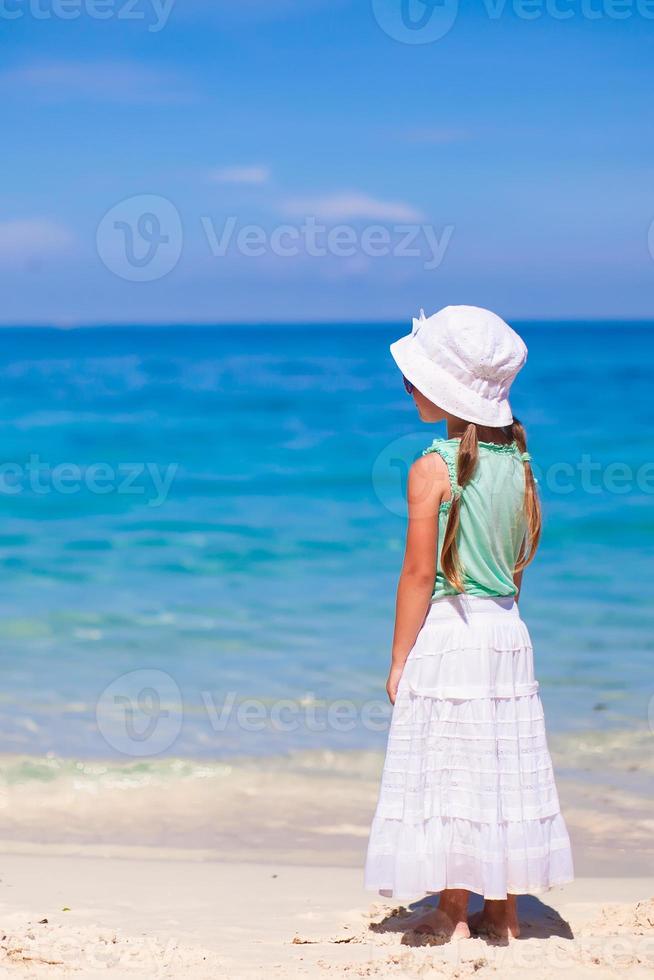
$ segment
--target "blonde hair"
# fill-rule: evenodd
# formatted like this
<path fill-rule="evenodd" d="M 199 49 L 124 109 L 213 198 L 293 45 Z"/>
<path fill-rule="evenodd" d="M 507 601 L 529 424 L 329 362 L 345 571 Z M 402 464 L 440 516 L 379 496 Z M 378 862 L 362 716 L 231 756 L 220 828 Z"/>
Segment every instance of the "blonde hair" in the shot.
<path fill-rule="evenodd" d="M 524 513 L 527 529 L 516 563 L 515 572 L 519 572 L 533 560 L 541 536 L 542 524 L 541 508 L 535 480 L 528 456 L 524 459 L 525 479 Z M 457 592 L 464 592 L 464 587 L 456 540 L 460 519 L 461 495 L 452 497 L 441 553 L 441 564 L 444 576 Z M 457 462 L 457 484 L 463 489 L 475 473 L 479 458 L 477 425 L 469 422 L 460 441 Z M 509 442 L 515 442 L 520 454 L 527 454 L 526 434 L 524 428 L 518 419 L 514 418 L 512 424 L 501 430 L 496 430 L 507 437 Z"/>

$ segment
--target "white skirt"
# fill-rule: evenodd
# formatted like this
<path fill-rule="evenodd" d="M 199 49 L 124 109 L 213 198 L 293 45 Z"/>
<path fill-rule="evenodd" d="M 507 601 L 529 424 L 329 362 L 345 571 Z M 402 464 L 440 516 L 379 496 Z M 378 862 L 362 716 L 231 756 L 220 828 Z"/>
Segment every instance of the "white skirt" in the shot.
<path fill-rule="evenodd" d="M 481 598 L 462 595 L 434 601 L 405 665 L 393 710 L 378 805 L 372 824 L 365 869 L 365 886 L 385 896 L 409 898 L 450 888 L 464 888 L 490 899 L 504 899 L 508 894 L 537 893 L 573 879 L 570 841 L 560 809 L 546 738 L 543 711 L 533 667 L 533 653 L 529 634 L 513 598 Z"/>

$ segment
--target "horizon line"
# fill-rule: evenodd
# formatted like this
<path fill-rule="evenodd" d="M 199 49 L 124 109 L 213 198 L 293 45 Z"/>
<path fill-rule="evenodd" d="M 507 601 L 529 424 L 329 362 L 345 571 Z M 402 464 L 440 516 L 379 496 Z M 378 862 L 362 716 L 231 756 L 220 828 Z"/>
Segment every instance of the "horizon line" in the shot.
<path fill-rule="evenodd" d="M 404 317 L 382 319 L 322 319 L 228 320 L 186 321 L 182 320 L 168 321 L 94 321 L 74 323 L 50 322 L 0 322 L 0 330 L 51 330 L 59 332 L 65 332 L 77 330 L 138 329 L 167 330 L 182 329 L 214 329 L 235 328 L 239 329 L 293 327 L 356 326 L 373 327 L 396 326 L 404 321 Z M 565 324 L 580 325 L 613 325 L 617 324 L 647 326 L 654 326 L 654 314 L 648 317 L 633 317 L 623 318 L 615 317 L 569 316 L 545 317 L 506 317 L 507 321 L 529 325 L 561 325 Z"/>

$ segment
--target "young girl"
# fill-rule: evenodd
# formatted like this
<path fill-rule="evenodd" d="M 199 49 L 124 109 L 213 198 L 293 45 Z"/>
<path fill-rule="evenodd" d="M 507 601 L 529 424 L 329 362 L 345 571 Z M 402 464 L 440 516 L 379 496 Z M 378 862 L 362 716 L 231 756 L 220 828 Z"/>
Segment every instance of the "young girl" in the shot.
<path fill-rule="evenodd" d="M 519 935 L 516 894 L 541 891 L 573 879 L 570 843 L 557 796 L 534 669 L 531 641 L 517 606 L 523 569 L 534 556 L 541 530 L 540 508 L 522 426 L 513 416 L 508 399 L 509 387 L 526 360 L 527 350 L 519 336 L 493 312 L 459 305 L 413 321 L 413 332 L 390 347 L 423 422 L 446 421 L 448 439 L 437 439 L 411 467 L 408 482 L 408 525 L 406 551 L 397 593 L 396 619 L 387 692 L 394 707 L 378 804 L 372 825 L 365 870 L 365 886 L 391 897 L 416 898 L 427 893 L 440 893 L 438 908 L 423 918 L 416 928 L 453 938 L 470 937 L 470 929 L 506 939 Z M 484 896 L 484 910 L 467 922 L 469 892 Z"/>

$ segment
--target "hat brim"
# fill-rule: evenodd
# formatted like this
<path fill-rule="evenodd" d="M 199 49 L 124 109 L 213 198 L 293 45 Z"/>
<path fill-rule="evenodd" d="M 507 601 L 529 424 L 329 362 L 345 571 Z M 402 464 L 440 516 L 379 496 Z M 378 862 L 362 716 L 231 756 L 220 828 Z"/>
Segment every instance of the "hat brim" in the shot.
<path fill-rule="evenodd" d="M 423 353 L 413 335 L 408 335 L 391 344 L 390 351 L 400 371 L 424 396 L 449 414 L 476 424 L 492 427 L 502 427 L 512 423 L 513 415 L 508 398 L 493 400 L 483 397 L 450 375 Z"/>

